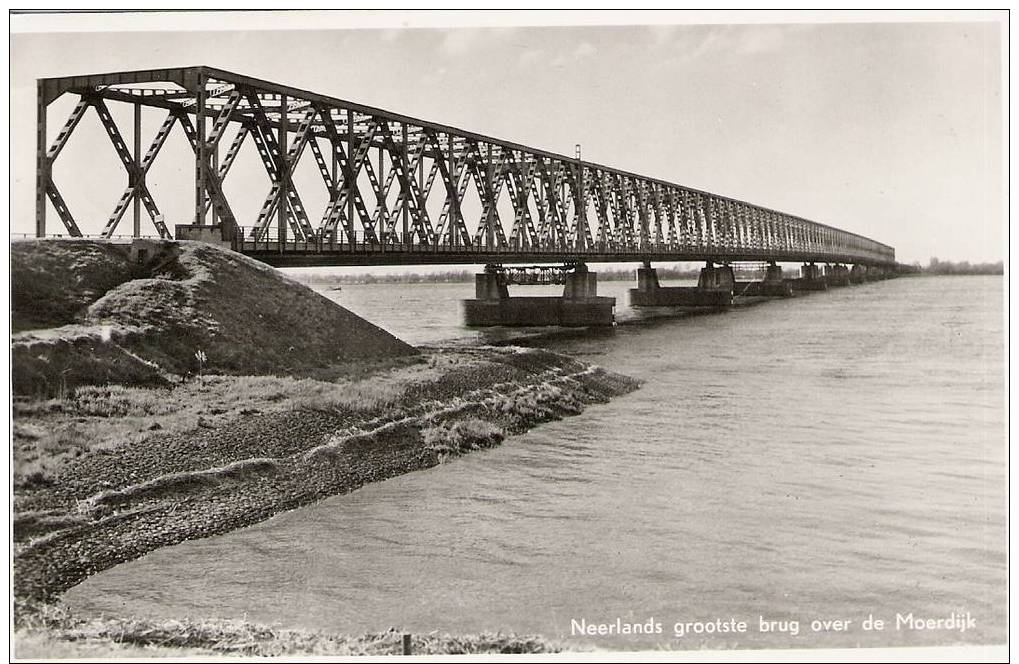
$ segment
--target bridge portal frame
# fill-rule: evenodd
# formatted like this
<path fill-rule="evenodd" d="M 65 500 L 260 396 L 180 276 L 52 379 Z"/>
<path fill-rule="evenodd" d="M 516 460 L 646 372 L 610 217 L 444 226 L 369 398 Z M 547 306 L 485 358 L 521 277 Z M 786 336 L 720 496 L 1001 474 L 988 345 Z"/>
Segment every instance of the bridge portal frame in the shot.
<path fill-rule="evenodd" d="M 212 230 L 238 250 L 277 265 L 475 262 L 560 262 L 566 260 L 762 260 L 836 262 L 871 265 L 894 265 L 894 248 L 857 234 L 724 196 L 360 104 L 205 66 L 197 66 L 39 79 L 37 113 L 36 235 L 46 236 L 47 199 L 71 236 L 82 235 L 52 176 L 53 163 L 88 109 L 94 107 L 127 173 L 127 185 L 101 233 L 110 238 L 133 203 L 133 235 L 139 236 L 142 207 L 163 237 L 171 235 L 144 179 L 170 131 L 180 124 L 195 154 L 194 228 Z M 240 226 L 223 192 L 223 182 L 247 138 L 252 138 L 271 184 L 253 224 Z M 317 226 L 312 224 L 293 179 L 296 164 L 310 149 L 330 198 Z M 47 107 L 65 92 L 79 95 L 78 103 L 51 145 L 47 143 Z M 141 148 L 141 106 L 165 109 L 168 115 L 143 155 Z M 134 104 L 133 145 L 129 148 L 108 109 L 108 101 Z M 473 233 L 464 218 L 461 206 L 472 183 L 483 210 Z M 514 221 L 506 233 L 497 204 L 504 191 L 509 196 Z M 221 160 L 221 144 L 230 125 L 238 128 Z M 428 208 L 443 204 L 435 219 Z"/>

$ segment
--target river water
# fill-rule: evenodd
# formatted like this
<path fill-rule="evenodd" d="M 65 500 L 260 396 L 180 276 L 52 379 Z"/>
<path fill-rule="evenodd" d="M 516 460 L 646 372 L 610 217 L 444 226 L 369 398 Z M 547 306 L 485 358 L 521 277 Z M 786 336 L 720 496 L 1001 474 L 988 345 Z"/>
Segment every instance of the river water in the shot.
<path fill-rule="evenodd" d="M 821 647 L 1004 643 L 1006 632 L 1006 480 L 1002 284 L 998 277 L 900 278 L 705 315 L 644 320 L 625 306 L 625 283 L 600 284 L 602 294 L 616 295 L 619 325 L 610 331 L 548 336 L 525 341 L 579 357 L 646 381 L 640 390 L 563 421 L 541 426 L 494 449 L 338 496 L 229 534 L 169 547 L 102 573 L 68 592 L 67 602 L 79 612 L 152 617 L 244 617 L 253 621 L 350 633 L 397 628 L 415 633 L 496 631 L 541 634 L 581 647 L 636 649 L 707 647 Z M 516 333 L 467 331 L 459 326 L 458 299 L 472 295 L 469 284 L 347 286 L 325 294 L 412 343 L 497 343 Z M 662 633 L 631 635 L 577 633 L 586 626 L 650 622 Z M 965 629 L 915 629 L 918 619 L 949 617 L 953 613 L 971 615 Z M 762 631 L 762 620 L 787 629 Z"/>

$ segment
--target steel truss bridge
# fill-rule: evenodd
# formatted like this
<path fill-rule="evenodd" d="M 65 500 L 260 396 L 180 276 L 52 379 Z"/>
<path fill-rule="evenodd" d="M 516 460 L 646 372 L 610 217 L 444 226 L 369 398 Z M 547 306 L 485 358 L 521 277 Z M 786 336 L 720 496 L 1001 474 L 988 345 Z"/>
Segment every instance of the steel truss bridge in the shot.
<path fill-rule="evenodd" d="M 36 236 L 47 236 L 47 199 L 70 236 L 82 234 L 52 175 L 55 160 L 89 109 L 94 109 L 127 173 L 126 186 L 101 232 L 111 238 L 133 205 L 133 236 L 140 236 L 142 207 L 161 236 L 228 241 L 233 249 L 274 265 L 342 265 L 667 260 L 827 262 L 893 267 L 894 248 L 860 235 L 750 203 L 546 151 L 210 67 L 198 66 L 41 79 L 38 83 Z M 170 231 L 145 179 L 172 130 L 183 131 L 194 153 L 194 217 Z M 253 142 L 267 177 L 262 205 L 254 218 L 238 219 L 222 187 L 246 141 Z M 323 211 L 307 210 L 294 177 L 298 161 L 310 153 L 329 199 Z M 61 95 L 78 95 L 77 104 L 51 143 L 47 137 L 47 107 Z M 112 102 L 134 105 L 133 147 L 128 144 L 108 108 Z M 163 108 L 167 115 L 143 151 L 141 107 Z"/>

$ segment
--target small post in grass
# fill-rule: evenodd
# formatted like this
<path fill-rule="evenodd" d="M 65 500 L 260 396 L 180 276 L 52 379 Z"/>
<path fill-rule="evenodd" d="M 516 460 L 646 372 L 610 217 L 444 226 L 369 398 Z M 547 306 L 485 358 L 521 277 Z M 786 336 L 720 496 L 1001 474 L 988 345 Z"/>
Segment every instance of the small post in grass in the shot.
<path fill-rule="evenodd" d="M 408 656 L 412 654 L 411 634 L 404 633 L 402 636 L 403 656 L 404 655 Z"/>

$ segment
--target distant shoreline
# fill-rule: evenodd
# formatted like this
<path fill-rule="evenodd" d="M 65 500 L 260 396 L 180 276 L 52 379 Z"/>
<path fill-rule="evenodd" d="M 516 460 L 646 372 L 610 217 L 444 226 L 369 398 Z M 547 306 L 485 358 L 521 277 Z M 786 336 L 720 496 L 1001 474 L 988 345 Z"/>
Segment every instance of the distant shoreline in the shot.
<path fill-rule="evenodd" d="M 477 270 L 473 271 L 464 270 L 432 273 L 378 274 L 367 273 L 349 274 L 320 274 L 308 275 L 298 271 L 289 272 L 288 277 L 300 283 L 310 286 L 331 286 L 393 284 L 473 284 Z M 972 266 L 964 266 L 952 263 L 942 263 L 935 266 L 916 266 L 919 270 L 902 276 L 1004 276 L 1003 262 L 994 264 L 983 264 Z M 601 269 L 593 268 L 601 282 L 616 281 L 636 281 L 635 270 Z M 699 269 L 691 270 L 682 270 L 658 267 L 657 273 L 660 280 L 696 280 L 699 276 Z"/>

